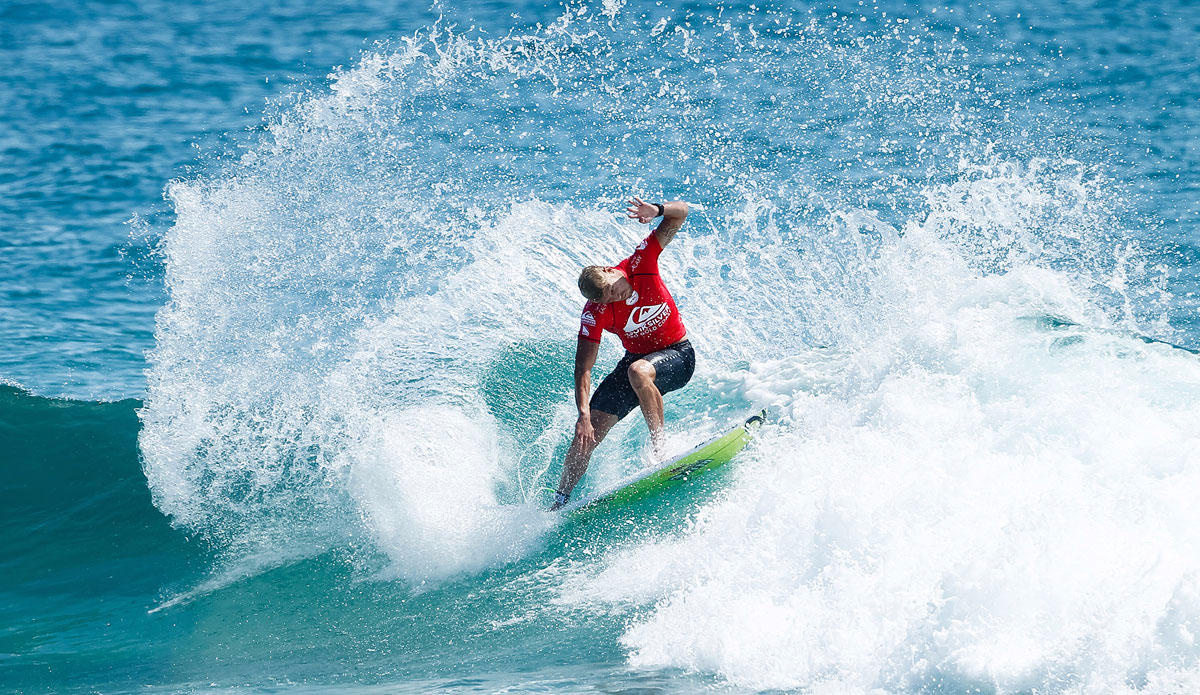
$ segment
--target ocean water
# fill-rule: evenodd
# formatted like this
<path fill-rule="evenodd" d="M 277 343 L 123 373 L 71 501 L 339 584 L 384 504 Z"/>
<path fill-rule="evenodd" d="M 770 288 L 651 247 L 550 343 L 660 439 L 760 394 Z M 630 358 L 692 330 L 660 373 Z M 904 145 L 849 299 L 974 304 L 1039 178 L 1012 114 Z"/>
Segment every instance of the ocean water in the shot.
<path fill-rule="evenodd" d="M 131 2 L 0 4 L 0 585 L 0 691 L 19 693 L 1190 693 L 1200 690 L 1200 69 L 1200 11 L 1184 3 L 659 3 L 275 4 Z M 695 485 L 592 520 L 563 520 L 543 512 L 570 435 L 578 267 L 620 259 L 647 231 L 620 214 L 627 195 L 688 200 L 694 211 L 661 262 L 699 355 L 696 378 L 666 401 L 672 446 L 683 447 L 762 405 L 770 421 L 736 463 Z M 582 484 L 593 490 L 636 470 L 647 457 L 644 427 L 635 415 L 613 431 Z M 600 369 L 621 356 L 609 340 Z"/>

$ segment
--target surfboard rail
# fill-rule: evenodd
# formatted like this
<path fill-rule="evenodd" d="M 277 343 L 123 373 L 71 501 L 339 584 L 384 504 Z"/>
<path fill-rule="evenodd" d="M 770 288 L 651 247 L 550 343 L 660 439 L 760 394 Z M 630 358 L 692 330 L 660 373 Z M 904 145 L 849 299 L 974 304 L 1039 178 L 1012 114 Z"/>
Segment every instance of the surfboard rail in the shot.
<path fill-rule="evenodd" d="M 568 513 L 605 504 L 625 503 L 659 489 L 685 482 L 694 477 L 728 463 L 739 452 L 746 446 L 765 421 L 766 411 L 762 409 L 723 434 L 717 436 L 666 462 L 630 475 L 601 492 L 565 505 L 561 511 Z"/>

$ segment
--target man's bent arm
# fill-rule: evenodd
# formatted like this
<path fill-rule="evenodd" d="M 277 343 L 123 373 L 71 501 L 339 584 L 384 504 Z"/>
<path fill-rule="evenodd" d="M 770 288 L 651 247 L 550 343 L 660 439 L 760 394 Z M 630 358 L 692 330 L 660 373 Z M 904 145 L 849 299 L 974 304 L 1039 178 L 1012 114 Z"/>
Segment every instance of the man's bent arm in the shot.
<path fill-rule="evenodd" d="M 662 204 L 664 209 L 663 220 L 655 230 L 654 233 L 661 247 L 665 247 L 671 241 L 682 226 L 690 209 L 685 201 L 671 201 Z"/>

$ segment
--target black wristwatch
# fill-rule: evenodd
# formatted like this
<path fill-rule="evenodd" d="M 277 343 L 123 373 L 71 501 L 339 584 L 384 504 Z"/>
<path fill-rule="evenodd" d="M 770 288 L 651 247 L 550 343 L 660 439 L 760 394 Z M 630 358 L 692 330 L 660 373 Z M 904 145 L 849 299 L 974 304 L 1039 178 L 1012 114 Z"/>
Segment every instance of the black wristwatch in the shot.
<path fill-rule="evenodd" d="M 657 209 L 657 213 L 656 217 L 660 217 L 665 216 L 665 208 L 663 204 L 657 203 L 653 203 Z"/>

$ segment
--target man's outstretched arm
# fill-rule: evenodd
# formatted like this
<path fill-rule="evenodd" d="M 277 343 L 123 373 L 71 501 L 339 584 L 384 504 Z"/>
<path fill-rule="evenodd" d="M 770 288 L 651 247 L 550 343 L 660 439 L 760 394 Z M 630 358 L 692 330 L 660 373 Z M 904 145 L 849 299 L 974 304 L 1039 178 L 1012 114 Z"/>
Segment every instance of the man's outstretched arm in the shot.
<path fill-rule="evenodd" d="M 655 236 L 661 247 L 665 247 L 671 241 L 682 226 L 690 209 L 685 201 L 671 201 L 662 204 L 663 212 L 663 220 L 654 231 Z M 645 202 L 634 196 L 628 203 L 627 216 L 631 219 L 637 219 L 643 223 L 648 223 L 660 214 L 657 205 Z"/>
<path fill-rule="evenodd" d="M 577 340 L 574 375 L 576 404 L 579 415 L 576 427 L 576 436 L 584 443 L 593 447 L 596 443 L 590 413 L 591 371 L 597 359 L 599 348 L 599 343 L 590 341 L 580 337 Z"/>
<path fill-rule="evenodd" d="M 567 454 L 551 511 L 559 509 L 567 503 L 571 493 L 587 469 L 592 451 L 615 421 L 615 416 L 607 416 L 611 423 L 606 420 L 601 422 L 600 431 L 596 431 L 589 405 L 590 397 L 590 373 L 598 354 L 599 344 L 579 337 L 575 362 L 575 382 L 576 402 L 579 413 L 574 437 Z"/>

